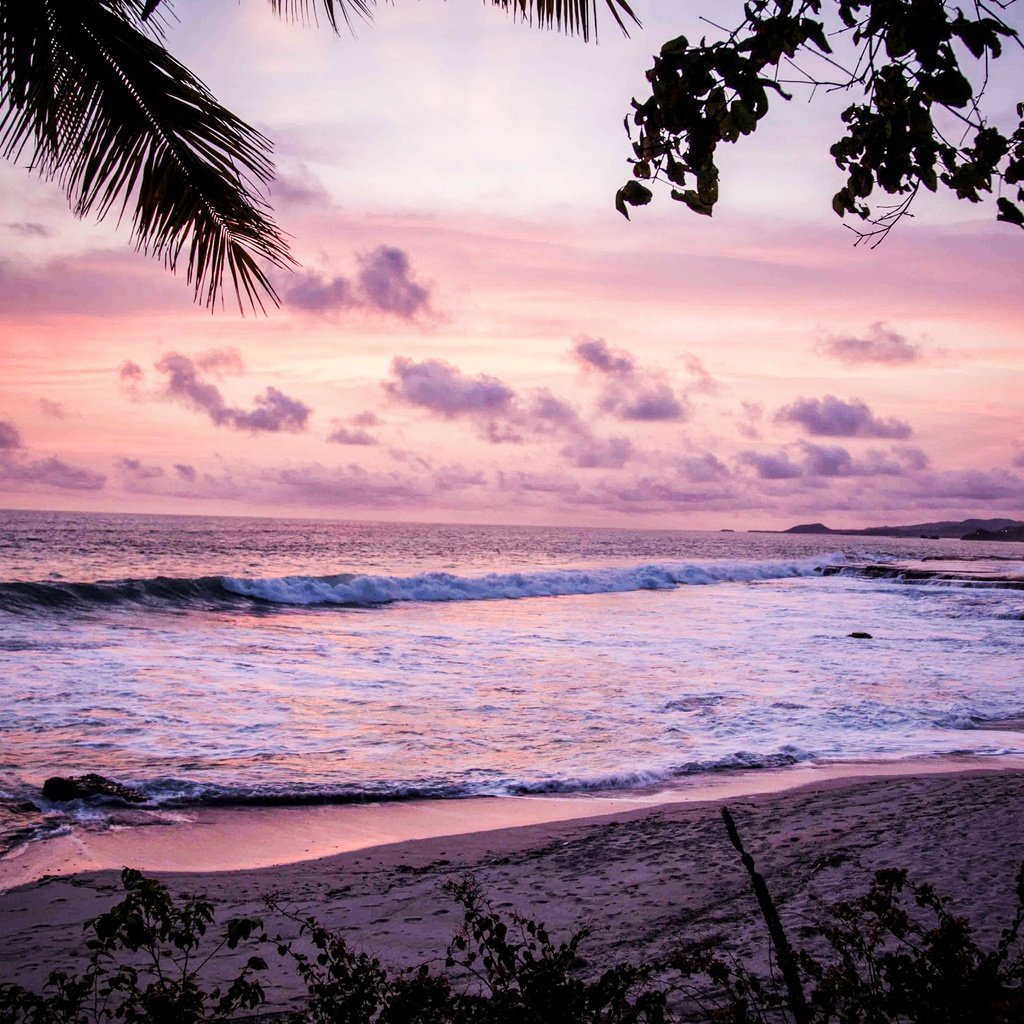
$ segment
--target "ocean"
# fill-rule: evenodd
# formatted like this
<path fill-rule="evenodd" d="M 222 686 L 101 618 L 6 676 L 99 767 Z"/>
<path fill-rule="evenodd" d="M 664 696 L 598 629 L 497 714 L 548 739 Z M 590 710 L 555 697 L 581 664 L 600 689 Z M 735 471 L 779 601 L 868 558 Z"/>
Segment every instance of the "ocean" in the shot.
<path fill-rule="evenodd" d="M 233 518 L 2 512 L 0 533 L 0 848 L 74 831 L 109 827 L 119 809 L 112 801 L 47 802 L 40 789 L 48 776 L 97 772 L 141 791 L 153 816 L 203 805 L 299 804 L 610 791 L 662 785 L 708 772 L 840 761 L 884 761 L 956 753 L 987 759 L 1024 754 L 1024 733 L 997 728 L 1000 722 L 1024 717 L 1024 545 L 836 536 L 365 523 Z"/>

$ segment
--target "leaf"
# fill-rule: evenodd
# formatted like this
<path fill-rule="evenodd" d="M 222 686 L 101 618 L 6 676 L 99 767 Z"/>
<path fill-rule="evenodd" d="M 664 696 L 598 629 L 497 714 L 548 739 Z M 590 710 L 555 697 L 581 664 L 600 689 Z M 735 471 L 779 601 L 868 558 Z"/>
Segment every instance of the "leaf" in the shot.
<path fill-rule="evenodd" d="M 141 21 L 144 11 L 156 9 L 140 0 L 78 0 L 73 5 L 58 0 L 6 1 L 0 19 L 0 85 L 5 103 L 0 114 L 0 153 L 13 160 L 30 150 L 35 171 L 61 184 L 77 216 L 121 216 L 131 207 L 135 248 L 154 255 L 173 271 L 187 253 L 187 279 L 194 284 L 196 296 L 212 306 L 220 302 L 227 277 L 241 308 L 263 309 L 263 299 L 278 301 L 264 267 L 292 265 L 287 244 L 271 218 L 262 191 L 273 175 L 268 140 L 220 105 L 197 78 L 170 55 L 158 40 L 159 29 Z"/>
<path fill-rule="evenodd" d="M 731 104 L 730 113 L 734 122 L 739 130 L 744 134 L 750 134 L 757 128 L 757 118 L 748 106 L 742 100 L 738 99 Z"/>
<path fill-rule="evenodd" d="M 997 198 L 997 220 L 1017 225 L 1018 226 L 1024 228 L 1024 212 L 1021 208 L 1004 197 Z"/>
<path fill-rule="evenodd" d="M 833 52 L 825 34 L 824 28 L 822 24 L 811 19 L 803 19 L 802 26 L 807 36 L 818 48 L 822 52 L 828 54 Z"/>
<path fill-rule="evenodd" d="M 635 179 L 626 183 L 616 194 L 616 209 L 629 220 L 629 216 L 626 206 L 643 206 L 651 202 L 653 195 L 651 190 Z"/>
<path fill-rule="evenodd" d="M 685 52 L 689 47 L 689 43 L 686 35 L 681 35 L 668 41 L 661 47 L 660 54 L 663 57 Z"/>
<path fill-rule="evenodd" d="M 629 205 L 636 206 L 646 205 L 650 202 L 653 196 L 651 189 L 641 184 L 637 181 L 630 181 L 623 187 L 624 199 Z"/>
<path fill-rule="evenodd" d="M 682 191 L 673 189 L 671 193 L 672 198 L 685 204 L 689 209 L 698 214 L 704 216 L 712 217 L 714 202 L 709 202 L 702 198 L 696 190 L 688 190 Z"/>
<path fill-rule="evenodd" d="M 963 74 L 952 68 L 948 68 L 931 77 L 928 83 L 929 89 L 935 100 L 943 105 L 954 108 L 963 107 L 969 103 L 973 94 L 973 89 L 970 83 Z"/>

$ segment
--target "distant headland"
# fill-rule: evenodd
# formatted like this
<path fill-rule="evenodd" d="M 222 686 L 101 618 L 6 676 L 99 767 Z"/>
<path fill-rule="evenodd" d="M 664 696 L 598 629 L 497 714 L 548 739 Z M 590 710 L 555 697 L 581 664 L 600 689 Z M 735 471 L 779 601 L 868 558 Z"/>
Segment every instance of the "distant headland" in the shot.
<path fill-rule="evenodd" d="M 1024 542 L 1024 521 L 998 518 L 990 519 L 979 519 L 973 518 L 959 521 L 940 521 L 897 526 L 882 526 L 859 529 L 833 529 L 821 523 L 800 524 L 781 531 L 756 530 L 749 532 L 797 534 L 873 536 L 885 537 Z"/>

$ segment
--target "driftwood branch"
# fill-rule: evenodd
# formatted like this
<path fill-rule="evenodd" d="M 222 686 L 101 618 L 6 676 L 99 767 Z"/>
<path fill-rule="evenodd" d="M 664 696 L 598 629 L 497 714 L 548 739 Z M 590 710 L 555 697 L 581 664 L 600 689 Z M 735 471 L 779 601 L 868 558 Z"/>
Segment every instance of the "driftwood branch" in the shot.
<path fill-rule="evenodd" d="M 741 840 L 734 820 L 728 808 L 723 806 L 721 813 L 730 841 L 738 853 L 750 877 L 753 890 L 763 918 L 768 928 L 777 961 L 787 989 L 791 1008 L 797 1024 L 810 1024 L 811 1016 L 798 968 L 796 955 L 786 936 L 778 912 L 763 876 L 757 870 L 753 858 L 745 849 Z"/>

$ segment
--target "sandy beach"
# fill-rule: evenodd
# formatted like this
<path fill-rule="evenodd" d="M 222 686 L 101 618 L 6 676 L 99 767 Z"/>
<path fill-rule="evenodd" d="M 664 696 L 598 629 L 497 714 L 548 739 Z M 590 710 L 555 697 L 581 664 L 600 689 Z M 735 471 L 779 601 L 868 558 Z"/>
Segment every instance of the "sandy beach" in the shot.
<path fill-rule="evenodd" d="M 989 938 L 997 936 L 1011 913 L 1015 870 L 1024 857 L 1024 769 L 939 770 L 932 764 L 927 771 L 905 767 L 900 774 L 822 778 L 779 792 L 720 794 L 707 800 L 641 805 L 604 815 L 376 845 L 331 856 L 241 870 L 158 873 L 174 892 L 201 892 L 216 903 L 220 917 L 264 913 L 263 896 L 275 892 L 297 912 L 313 914 L 389 964 L 403 968 L 438 958 L 458 924 L 460 914 L 442 888 L 448 880 L 475 877 L 496 907 L 535 916 L 557 933 L 591 925 L 585 956 L 594 965 L 668 951 L 679 939 L 726 935 L 737 953 L 762 957 L 765 941 L 745 876 L 722 828 L 718 810 L 726 798 L 795 938 L 829 904 L 862 891 L 879 867 L 908 867 L 917 879 L 930 881 Z M 82 924 L 118 898 L 118 874 L 107 870 L 41 878 L 0 893 L 0 979 L 36 986 L 53 966 L 67 963 L 80 948 Z M 297 984 L 272 962 L 268 994 L 272 1006 L 286 1006 L 298 993 Z M 294 935 L 294 925 L 277 918 L 272 930 Z M 194 833 L 192 846 L 205 845 Z"/>

